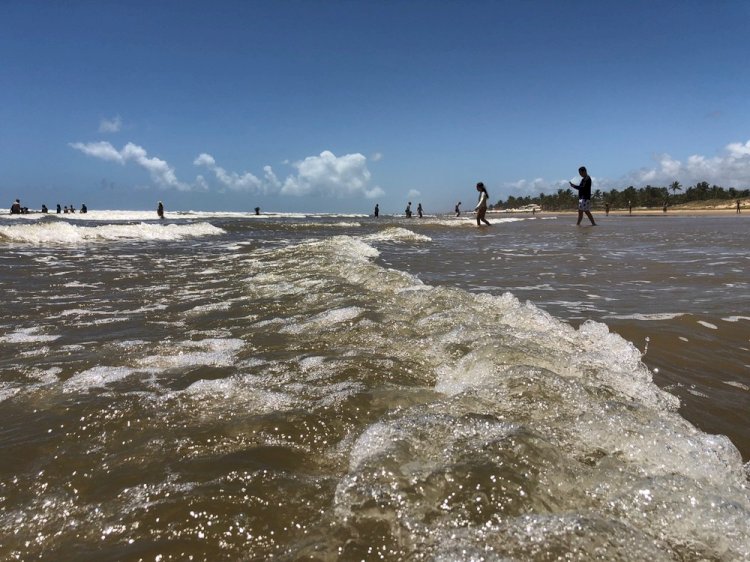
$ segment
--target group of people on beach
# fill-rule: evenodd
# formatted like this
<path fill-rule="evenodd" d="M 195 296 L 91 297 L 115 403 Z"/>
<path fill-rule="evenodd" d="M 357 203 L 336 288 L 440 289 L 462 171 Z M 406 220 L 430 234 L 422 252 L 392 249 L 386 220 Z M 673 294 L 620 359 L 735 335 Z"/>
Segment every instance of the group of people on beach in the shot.
<path fill-rule="evenodd" d="M 591 191 L 592 181 L 585 166 L 581 166 L 578 171 L 582 179 L 578 186 L 569 181 L 570 186 L 578 191 L 579 195 L 578 208 L 578 216 L 577 225 L 580 225 L 584 214 L 587 216 L 593 226 L 596 226 L 591 210 L 592 206 L 591 199 Z M 479 193 L 478 202 L 474 209 L 478 226 L 486 225 L 490 225 L 486 218 L 489 197 L 488 192 L 483 182 L 476 183 L 476 189 Z M 406 207 L 405 214 L 406 218 L 412 218 L 411 206 L 413 204 L 409 201 Z M 417 208 L 418 217 L 423 218 L 423 210 L 420 202 Z M 460 212 L 461 200 L 455 206 L 456 217 L 460 216 Z M 379 205 L 375 204 L 374 217 L 379 217 Z"/>
<path fill-rule="evenodd" d="M 20 199 L 17 198 L 10 207 L 10 214 L 27 214 L 35 212 L 29 210 L 28 207 L 21 206 Z M 56 214 L 67 214 L 76 212 L 75 207 L 72 205 L 63 207 L 58 203 L 56 206 Z M 42 204 L 41 208 L 39 212 L 47 214 L 49 210 L 46 204 Z M 85 203 L 80 206 L 80 213 L 85 214 L 88 210 Z"/>
<path fill-rule="evenodd" d="M 576 225 L 580 226 L 584 215 L 588 218 L 592 226 L 597 226 L 591 211 L 592 207 L 591 193 L 592 181 L 585 166 L 581 166 L 578 171 L 582 179 L 578 185 L 569 182 L 570 186 L 578 191 L 578 217 Z M 486 219 L 489 197 L 488 192 L 483 182 L 477 182 L 476 189 L 479 193 L 478 202 L 474 209 L 478 226 L 491 224 Z M 10 207 L 10 214 L 26 214 L 30 212 L 28 208 L 21 206 L 20 199 L 16 199 Z M 56 207 L 56 214 L 76 213 L 73 205 L 63 207 L 58 203 Z M 160 219 L 164 219 L 164 204 L 159 200 L 157 207 L 157 214 Z M 405 211 L 405 216 L 410 219 L 413 214 L 411 208 L 412 202 L 408 201 Z M 417 213 L 419 218 L 423 218 L 423 208 L 421 202 L 417 206 Z M 461 214 L 460 208 L 462 204 L 460 200 L 455 206 L 455 213 L 457 217 Z M 374 217 L 379 217 L 379 204 L 375 204 Z M 85 203 L 80 207 L 80 213 L 87 213 L 87 207 Z M 40 213 L 49 213 L 46 205 L 42 204 Z M 736 201 L 736 212 L 740 214 L 740 200 Z M 609 203 L 605 204 L 605 212 L 609 216 Z M 256 215 L 260 215 L 260 208 L 256 206 L 254 210 Z M 632 208 L 628 201 L 630 214 L 632 214 Z M 663 211 L 666 212 L 666 204 Z"/>

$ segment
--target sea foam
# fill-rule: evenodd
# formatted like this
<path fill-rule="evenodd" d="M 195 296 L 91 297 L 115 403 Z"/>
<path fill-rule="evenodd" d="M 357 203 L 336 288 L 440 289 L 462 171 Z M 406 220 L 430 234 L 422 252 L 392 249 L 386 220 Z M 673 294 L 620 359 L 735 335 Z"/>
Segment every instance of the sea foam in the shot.
<path fill-rule="evenodd" d="M 8 242 L 35 244 L 52 244 L 69 245 L 90 242 L 113 241 L 117 240 L 146 241 L 157 240 L 161 241 L 180 240 L 187 238 L 220 235 L 226 231 L 205 222 L 185 224 L 158 224 L 150 223 L 128 224 L 112 224 L 96 226 L 81 226 L 61 221 L 45 221 L 41 223 L 0 226 L 0 240 Z"/>

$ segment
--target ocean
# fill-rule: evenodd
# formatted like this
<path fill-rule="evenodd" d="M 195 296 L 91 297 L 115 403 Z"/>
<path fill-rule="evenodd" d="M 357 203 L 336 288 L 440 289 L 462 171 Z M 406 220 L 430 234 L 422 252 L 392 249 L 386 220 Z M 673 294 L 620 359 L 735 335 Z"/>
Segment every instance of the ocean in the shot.
<path fill-rule="evenodd" d="M 0 215 L 2 314 L 0 322 L 0 560 L 145 560 L 563 560 L 750 561 L 750 252 L 746 216 L 597 216 L 599 227 L 575 227 L 575 215 L 492 215 L 492 227 L 477 228 L 471 215 L 416 218 L 308 214 L 170 213 L 160 222 L 153 212 L 91 211 L 86 215 Z"/>

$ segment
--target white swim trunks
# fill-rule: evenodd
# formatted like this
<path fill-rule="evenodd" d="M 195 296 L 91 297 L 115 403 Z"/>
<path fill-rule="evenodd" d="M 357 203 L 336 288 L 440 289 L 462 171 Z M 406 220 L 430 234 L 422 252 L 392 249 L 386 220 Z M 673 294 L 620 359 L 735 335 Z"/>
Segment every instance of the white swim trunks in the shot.
<path fill-rule="evenodd" d="M 591 211 L 592 206 L 591 204 L 591 200 L 589 199 L 579 199 L 578 208 L 579 211 Z"/>

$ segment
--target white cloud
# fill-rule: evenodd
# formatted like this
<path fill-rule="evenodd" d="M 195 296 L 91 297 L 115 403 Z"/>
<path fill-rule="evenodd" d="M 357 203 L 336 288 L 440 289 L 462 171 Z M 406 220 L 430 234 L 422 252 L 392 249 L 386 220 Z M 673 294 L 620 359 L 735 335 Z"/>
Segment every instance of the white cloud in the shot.
<path fill-rule="evenodd" d="M 718 156 L 710 157 L 696 154 L 688 157 L 684 162 L 673 158 L 667 154 L 661 155 L 656 158 L 657 163 L 655 167 L 641 169 L 630 173 L 625 178 L 627 183 L 638 186 L 648 184 L 665 186 L 677 180 L 684 185 L 690 185 L 702 181 L 727 187 L 747 187 L 750 183 L 750 141 L 743 143 L 731 143 L 726 146 L 723 153 Z"/>
<path fill-rule="evenodd" d="M 366 165 L 367 161 L 366 157 L 358 153 L 345 155 L 338 157 L 329 151 L 324 151 L 318 156 L 311 156 L 293 164 L 297 170 L 297 174 L 288 176 L 281 187 L 281 193 L 292 195 L 334 196 L 339 197 L 363 195 L 368 198 L 380 197 L 385 193 L 380 187 L 369 188 L 371 175 Z"/>
<path fill-rule="evenodd" d="M 371 159 L 373 162 L 377 162 L 383 159 L 383 154 L 379 152 L 375 152 L 371 157 Z"/>
<path fill-rule="evenodd" d="M 101 119 L 99 127 L 99 132 L 104 133 L 114 133 L 120 131 L 122 127 L 122 118 L 118 115 L 111 119 Z"/>
<path fill-rule="evenodd" d="M 726 147 L 732 157 L 741 157 L 750 155 L 750 140 L 744 144 L 740 143 L 731 143 Z"/>
<path fill-rule="evenodd" d="M 263 182 L 251 173 L 246 172 L 241 175 L 234 172 L 228 172 L 223 168 L 217 165 L 215 160 L 210 154 L 202 153 L 194 160 L 193 164 L 197 166 L 204 166 L 214 173 L 215 177 L 224 187 L 238 191 L 249 191 L 255 193 L 266 191 Z"/>
<path fill-rule="evenodd" d="M 291 165 L 297 169 L 297 173 L 289 176 L 283 181 L 279 179 L 271 166 L 264 166 L 262 180 L 249 172 L 241 174 L 230 172 L 217 165 L 214 157 L 206 153 L 200 154 L 194 161 L 194 165 L 205 167 L 214 173 L 217 180 L 225 187 L 236 190 L 244 190 L 260 193 L 279 193 L 298 196 L 335 196 L 340 197 L 362 195 L 369 198 L 382 196 L 385 192 L 379 187 L 368 187 L 371 176 L 366 164 L 366 158 L 360 154 L 349 154 L 339 157 L 328 151 L 324 151 L 318 156 L 311 156 Z"/>
<path fill-rule="evenodd" d="M 114 148 L 109 142 L 101 141 L 102 142 L 86 143 L 70 143 L 71 147 L 84 153 L 84 154 L 108 161 L 114 161 L 124 165 L 125 161 L 121 153 Z"/>
<path fill-rule="evenodd" d="M 129 142 L 119 151 L 107 141 L 101 141 L 93 143 L 70 143 L 71 147 L 88 155 L 108 161 L 114 161 L 123 165 L 131 161 L 148 170 L 153 181 L 163 187 L 177 189 L 183 191 L 191 190 L 191 186 L 179 181 L 172 167 L 165 161 L 155 157 L 148 157 L 146 150 L 139 146 Z"/>
<path fill-rule="evenodd" d="M 335 197 L 363 196 L 370 199 L 383 196 L 386 192 L 378 186 L 370 186 L 371 175 L 367 167 L 367 158 L 360 153 L 348 154 L 338 157 L 328 150 L 317 156 L 311 156 L 293 164 L 297 174 L 288 175 L 282 182 L 270 166 L 264 166 L 262 179 L 247 171 L 241 174 L 228 171 L 217 164 L 215 158 L 210 154 L 202 153 L 194 159 L 193 164 L 208 169 L 224 189 L 257 193 L 280 193 L 285 195 Z M 90 156 L 124 165 L 131 161 L 149 171 L 152 179 L 161 186 L 185 191 L 195 189 L 208 191 L 209 185 L 205 177 L 199 175 L 192 186 L 179 181 L 173 168 L 165 161 L 155 157 L 149 157 L 145 149 L 132 143 L 127 143 L 120 151 L 107 141 L 88 143 L 70 143 L 71 147 Z"/>
<path fill-rule="evenodd" d="M 407 198 L 415 198 L 421 195 L 421 193 L 420 191 L 415 189 L 411 189 L 407 194 Z"/>
<path fill-rule="evenodd" d="M 524 179 L 513 182 L 506 183 L 504 186 L 510 188 L 510 192 L 514 195 L 522 194 L 533 195 L 537 195 L 542 192 L 546 192 L 555 191 L 561 187 L 569 187 L 566 180 L 547 181 L 542 178 L 536 178 L 532 180 L 526 180 Z"/>

